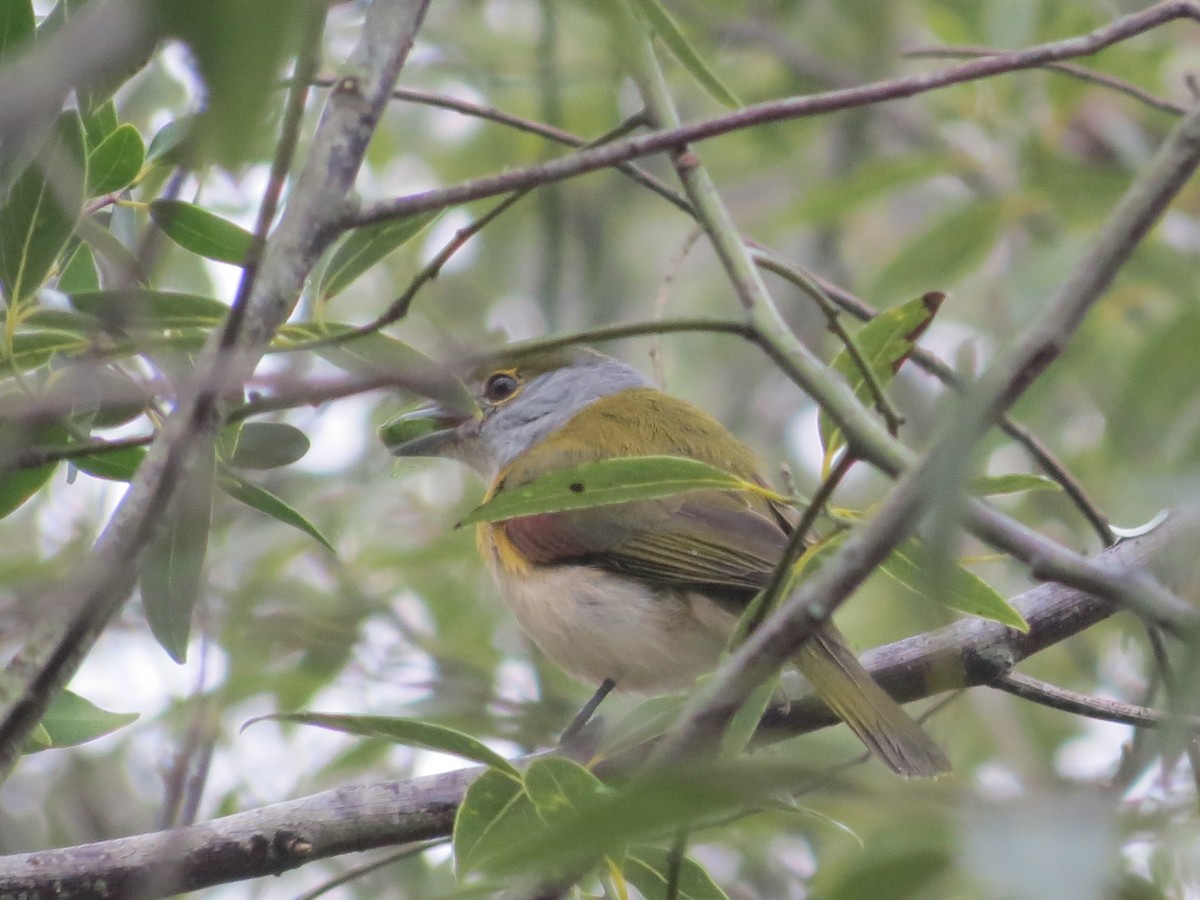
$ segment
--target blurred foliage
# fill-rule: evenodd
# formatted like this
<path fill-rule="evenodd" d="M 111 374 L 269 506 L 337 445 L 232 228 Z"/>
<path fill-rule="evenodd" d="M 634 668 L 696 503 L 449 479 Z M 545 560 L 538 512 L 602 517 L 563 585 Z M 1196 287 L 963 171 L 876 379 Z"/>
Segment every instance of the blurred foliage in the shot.
<path fill-rule="evenodd" d="M 129 606 L 73 683 L 64 732 L 48 719 L 38 746 L 74 743 L 81 721 L 107 732 L 135 712 L 138 721 L 90 744 L 29 755 L 0 796 L 0 852 L 12 853 L 146 831 L 193 815 L 202 819 L 347 782 L 395 779 L 458 764 L 426 751 L 275 722 L 238 733 L 247 718 L 299 710 L 404 716 L 463 732 L 507 757 L 550 746 L 588 693 L 541 659 L 497 602 L 460 520 L 480 502 L 481 485 L 450 463 L 394 463 L 374 437 L 377 427 L 414 398 L 377 393 L 262 414 L 229 429 L 158 536 L 140 602 Z M 48 615 L 38 598 L 89 547 L 142 456 L 138 446 L 38 464 L 33 452 L 153 435 L 196 351 L 231 303 L 273 151 L 304 10 L 285 0 L 197 4 L 152 0 L 157 48 L 42 114 L 41 142 L 8 184 L 0 208 L 0 284 L 4 292 L 0 418 L 0 625 L 6 660 Z M 687 816 L 694 824 L 680 878 L 690 897 L 1186 897 L 1200 890 L 1194 788 L 1185 764 L 1158 758 L 1152 734 L 1122 755 L 1133 734 L 979 689 L 960 697 L 928 725 L 954 761 L 956 776 L 936 785 L 904 783 L 872 764 L 829 775 L 858 745 L 837 728 L 759 753 L 741 795 L 729 784 L 660 783 L 606 794 L 581 770 L 488 776 L 530 828 L 556 833 L 559 864 L 603 850 L 600 881 L 659 897 L 673 829 L 645 832 Z M 886 310 L 933 290 L 949 296 L 920 343 L 969 376 L 1013 340 L 1047 303 L 1134 173 L 1144 167 L 1174 116 L 1103 86 L 1032 70 L 863 109 L 742 130 L 696 147 L 746 236 Z M 381 336 L 314 353 L 303 344 L 379 317 L 442 246 L 495 200 L 355 235 L 333 250 L 244 398 L 297 384 L 318 384 L 428 355 L 452 360 L 505 340 L 663 316 L 738 316 L 718 263 L 680 210 L 616 172 L 604 171 L 538 190 L 471 239 L 415 297 L 410 313 Z M 1189 185 L 1057 362 L 1014 411 L 1070 468 L 1113 522 L 1132 525 L 1198 491 L 1200 191 Z M 669 32 L 661 55 L 685 119 L 722 115 L 725 106 L 838 88 L 951 63 L 905 57 L 905 49 L 940 44 L 1016 47 L 1080 34 L 1106 23 L 1115 7 L 1090 0 L 905 0 L 890 4 L 826 0 L 646 1 L 637 6 Z M 605 14 L 593 0 L 463 0 L 433 4 L 400 85 L 470 101 L 595 139 L 638 110 Z M 818 485 L 822 454 L 814 405 L 750 345 L 723 334 L 631 339 L 610 348 L 716 415 L 807 494 Z M 358 187 L 371 200 L 455 183 L 570 152 L 538 135 L 424 103 L 394 101 L 373 141 Z M 1150 652 L 1138 627 L 1120 616 L 1038 656 L 1022 671 L 1077 690 L 1142 702 L 1153 683 Z M 1200 49 L 1196 29 L 1178 23 L 1096 54 L 1086 65 L 1183 104 Z M 879 576 L 839 616 L 862 648 L 943 624 L 952 613 Z M 457 889 L 450 855 L 429 851 L 352 880 L 338 896 L 434 898 Z M 0 62 L 20 61 L 87 3 L 1 0 Z M 1091 553 L 1097 540 L 1062 492 L 1033 490 L 995 500 L 1037 530 Z M 911 446 L 927 443 L 946 405 L 944 388 L 908 364 L 887 387 Z M 820 313 L 794 285 L 769 280 L 789 325 L 829 360 L 840 352 Z M 357 865 L 347 857 L 223 891 L 220 896 L 293 896 Z M 330 5 L 321 71 L 336 73 L 363 22 L 360 3 Z M 998 434 L 985 442 L 979 473 L 1033 472 L 1028 456 Z M 560 815 L 575 803 L 604 818 L 603 840 L 582 849 Z M 989 559 L 972 566 L 1005 597 L 1029 586 L 1020 568 Z M 837 505 L 866 509 L 884 485 L 856 466 Z M 308 103 L 300 152 L 325 99 L 318 88 Z M 782 791 L 799 764 L 814 776 L 800 795 Z M 496 852 L 514 866 L 536 850 L 517 844 Z M 621 719 L 634 701 L 615 698 L 609 719 Z M 663 159 L 643 166 L 673 184 Z"/>

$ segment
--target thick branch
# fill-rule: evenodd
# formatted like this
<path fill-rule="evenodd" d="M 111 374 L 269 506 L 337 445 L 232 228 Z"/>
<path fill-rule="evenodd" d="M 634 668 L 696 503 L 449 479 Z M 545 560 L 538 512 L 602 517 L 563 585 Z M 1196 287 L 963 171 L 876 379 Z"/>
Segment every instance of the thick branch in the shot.
<path fill-rule="evenodd" d="M 179 829 L 0 858 L 0 897 L 55 898 L 154 897 L 277 873 L 316 860 L 346 853 L 448 835 L 462 794 L 480 770 L 474 767 L 425 778 L 337 789 Z M 1031 625 L 1027 635 L 994 623 L 972 618 L 868 652 L 862 662 L 898 700 L 914 700 L 957 688 L 990 683 L 1025 657 L 1072 636 L 1112 614 L 1115 607 L 1084 592 L 1051 583 L 1031 589 L 1013 602 Z M 1200 533 L 1200 515 L 1176 515 L 1157 531 L 1104 552 L 1098 559 L 1109 566 L 1129 568 L 1163 564 L 1181 547 L 1187 564 Z M 793 700 L 786 716 L 771 716 L 760 733 L 763 740 L 779 740 L 825 727 L 838 721 L 818 698 Z M 645 752 L 636 752 L 605 765 L 617 770 L 637 764 Z"/>
<path fill-rule="evenodd" d="M 292 312 L 307 274 L 340 229 L 367 144 L 422 21 L 427 0 L 377 3 L 369 10 L 363 36 L 348 65 L 348 71 L 332 94 L 313 139 L 310 153 L 276 231 L 269 240 L 239 329 L 230 341 L 216 333 L 196 363 L 195 371 L 122 501 L 92 551 L 44 601 L 46 610 L 73 610 L 60 636 L 46 652 L 40 647 L 29 647 L 10 673 L 24 675 L 27 684 L 0 720 L 0 776 L 8 773 L 53 696 L 64 686 L 133 589 L 139 560 L 160 515 L 198 448 L 208 446 L 220 424 L 211 398 L 248 379 L 274 333 Z"/>

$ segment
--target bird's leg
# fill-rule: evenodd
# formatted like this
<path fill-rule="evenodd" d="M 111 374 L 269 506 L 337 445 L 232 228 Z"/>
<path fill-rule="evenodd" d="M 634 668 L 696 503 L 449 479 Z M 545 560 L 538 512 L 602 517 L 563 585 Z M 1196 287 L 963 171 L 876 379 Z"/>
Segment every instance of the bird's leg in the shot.
<path fill-rule="evenodd" d="M 599 705 L 616 686 L 615 680 L 607 677 L 593 695 L 576 715 L 562 734 L 559 742 L 560 746 L 569 750 L 578 741 Z"/>

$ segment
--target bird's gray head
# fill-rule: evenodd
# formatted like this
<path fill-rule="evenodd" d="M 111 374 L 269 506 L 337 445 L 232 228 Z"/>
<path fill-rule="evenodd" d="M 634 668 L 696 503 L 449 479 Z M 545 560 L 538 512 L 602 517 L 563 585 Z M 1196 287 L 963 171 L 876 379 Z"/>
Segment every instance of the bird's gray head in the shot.
<path fill-rule="evenodd" d="M 594 401 L 619 391 L 648 385 L 647 379 L 634 368 L 611 357 L 586 348 L 570 347 L 556 350 L 532 352 L 509 351 L 492 356 L 474 369 L 465 382 L 479 405 L 480 415 L 472 417 L 448 412 L 433 405 L 399 417 L 383 427 L 382 437 L 393 454 L 400 456 L 446 456 L 467 463 L 489 479 L 527 449 L 541 441 Z M 427 426 L 424 433 L 414 437 L 415 429 L 407 426 Z"/>

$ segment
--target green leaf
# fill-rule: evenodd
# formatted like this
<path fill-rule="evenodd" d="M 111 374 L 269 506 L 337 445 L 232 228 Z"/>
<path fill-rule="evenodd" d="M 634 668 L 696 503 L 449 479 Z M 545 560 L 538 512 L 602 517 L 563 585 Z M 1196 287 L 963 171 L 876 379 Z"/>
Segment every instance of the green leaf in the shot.
<path fill-rule="evenodd" d="M 686 695 L 677 694 L 659 697 L 652 697 L 644 700 L 606 729 L 603 738 L 602 750 L 606 756 L 615 756 L 665 732 L 676 720 L 686 700 Z"/>
<path fill-rule="evenodd" d="M 35 17 L 32 3 L 28 0 L 0 0 L 0 61 L 8 61 L 18 54 L 33 35 L 35 28 Z"/>
<path fill-rule="evenodd" d="M 534 806 L 525 792 L 521 780 L 492 767 L 474 781 L 467 790 L 456 814 L 453 832 L 453 847 L 456 869 L 460 879 L 468 873 L 485 869 L 490 860 L 510 846 L 516 836 L 526 835 L 542 824 Z"/>
<path fill-rule="evenodd" d="M 249 231 L 198 206 L 184 201 L 165 199 L 151 201 L 149 209 L 151 218 L 170 239 L 185 249 L 202 257 L 239 266 L 243 263 L 253 241 L 253 236 Z"/>
<path fill-rule="evenodd" d="M 346 734 L 368 738 L 382 739 L 394 743 L 446 753 L 480 763 L 502 774 L 509 781 L 520 778 L 519 774 L 509 761 L 476 739 L 460 731 L 432 723 L 404 717 L 342 715 L 307 712 L 273 714 L 253 719 L 246 725 L 263 720 L 286 722 L 314 726 Z"/>
<path fill-rule="evenodd" d="M 341 243 L 334 252 L 321 278 L 318 296 L 323 300 L 327 300 L 339 293 L 370 268 L 417 235 L 440 216 L 441 210 L 413 215 L 399 220 L 354 229 Z"/>
<path fill-rule="evenodd" d="M 100 288 L 99 274 L 92 251 L 86 243 L 80 242 L 64 267 L 58 279 L 57 288 L 61 291 L 68 294 L 75 292 L 94 291 Z"/>
<path fill-rule="evenodd" d="M 722 757 L 729 759 L 736 758 L 746 749 L 757 730 L 762 718 L 772 699 L 780 689 L 780 678 L 776 675 L 757 687 L 740 706 L 721 735 L 720 750 Z"/>
<path fill-rule="evenodd" d="M 524 778 L 526 792 L 544 822 L 551 825 L 568 815 L 574 814 L 584 804 L 596 795 L 607 790 L 597 777 L 580 764 L 564 757 L 549 757 L 536 760 L 526 770 Z"/>
<path fill-rule="evenodd" d="M 338 345 L 316 347 L 315 352 L 333 365 L 363 378 L 387 378 L 397 386 L 436 400 L 450 410 L 475 411 L 477 407 L 473 397 L 460 381 L 450 375 L 445 367 L 407 344 L 381 332 L 362 334 Z M 318 341 L 346 334 L 354 330 L 352 326 L 339 323 L 321 324 L 311 322 L 285 326 L 286 339 L 302 349 L 305 341 Z"/>
<path fill-rule="evenodd" d="M 964 206 L 953 211 L 905 244 L 895 258 L 885 266 L 864 295 L 887 298 L 947 288 L 965 274 L 973 270 L 983 261 L 994 245 L 1004 220 L 1004 209 L 999 201 L 974 199 Z"/>
<path fill-rule="evenodd" d="M 86 173 L 83 129 L 78 112 L 70 111 L 60 115 L 51 137 L 34 160 L 18 177 L 0 211 L 0 286 L 10 307 L 18 304 L 41 286 L 66 246 L 82 208 Z"/>
<path fill-rule="evenodd" d="M 635 5 L 665 45 L 681 64 L 713 99 L 731 109 L 739 108 L 742 104 L 729 88 L 725 86 L 712 69 L 708 66 L 683 33 L 674 19 L 658 0 L 635 0 Z"/>
<path fill-rule="evenodd" d="M 931 598 L 951 608 L 967 614 L 989 619 L 1026 633 L 1030 627 L 1020 613 L 987 583 L 956 563 L 948 569 L 946 580 L 938 596 Z M 929 579 L 926 573 L 936 571 L 939 564 L 928 547 L 919 541 L 909 540 L 891 553 L 882 566 L 884 572 L 915 593 L 926 596 L 929 592 Z"/>
<path fill-rule="evenodd" d="M 139 717 L 137 713 L 117 713 L 104 710 L 77 694 L 65 689 L 52 700 L 40 723 L 41 733 L 34 746 L 27 746 L 25 752 L 34 752 L 46 749 L 74 746 L 100 737 L 113 732 L 133 722 Z"/>
<path fill-rule="evenodd" d="M 996 476 L 981 476 L 971 479 L 968 483 L 968 490 L 972 495 L 979 496 L 1001 495 L 1032 491 L 1062 491 L 1061 485 L 1052 479 L 1041 475 L 1029 473 L 1012 473 Z"/>
<path fill-rule="evenodd" d="M 874 373 L 877 382 L 884 390 L 892 381 L 896 370 L 912 350 L 916 339 L 929 325 L 944 299 L 944 295 L 934 292 L 913 299 L 881 313 L 865 325 L 854 337 L 854 342 L 869 370 Z M 843 348 L 832 361 L 831 367 L 845 378 L 856 395 L 865 406 L 872 406 L 873 396 L 867 379 L 847 349 Z M 823 410 L 818 419 L 819 435 L 827 459 L 831 458 L 845 443 L 844 436 L 830 417 Z"/>
<path fill-rule="evenodd" d="M 5 465 L 0 466 L 0 518 L 6 517 L 20 507 L 40 490 L 47 482 L 57 466 L 57 462 L 50 462 L 36 467 L 9 468 Z M 67 441 L 67 431 L 59 425 L 28 429 L 12 422 L 0 422 L 0 463 L 19 456 L 25 449 L 38 446 L 54 446 Z"/>
<path fill-rule="evenodd" d="M 206 452 L 192 470 L 184 474 L 158 531 L 151 540 L 139 573 L 138 584 L 148 623 L 156 639 L 176 662 L 183 663 L 186 657 L 194 608 L 204 584 L 203 571 L 210 529 L 216 457 Z"/>
<path fill-rule="evenodd" d="M 145 150 L 139 131 L 131 124 L 123 124 L 105 138 L 88 157 L 88 196 L 98 196 L 115 192 L 127 187 L 136 178 L 144 162 Z"/>
<path fill-rule="evenodd" d="M 89 149 L 89 159 L 105 138 L 117 130 L 120 124 L 113 101 L 109 100 L 100 104 L 93 110 L 83 115 L 82 120 L 85 132 L 86 142 Z"/>
<path fill-rule="evenodd" d="M 71 461 L 74 466 L 84 472 L 95 477 L 107 480 L 126 482 L 130 481 L 146 455 L 144 448 L 134 446 L 108 451 L 101 451 L 85 456 L 73 458 Z"/>
<path fill-rule="evenodd" d="M 500 521 L 519 517 L 595 507 L 639 500 L 651 500 L 697 490 L 727 490 L 771 494 L 759 485 L 744 480 L 713 466 L 689 458 L 666 456 L 622 457 L 585 463 L 563 470 L 550 473 L 526 485 L 502 491 L 467 515 L 459 525 Z"/>
<path fill-rule="evenodd" d="M 646 900 L 667 900 L 667 892 L 671 862 L 668 851 L 655 847 L 645 846 L 631 849 L 627 855 L 623 867 L 623 874 Z M 705 869 L 686 855 L 680 862 L 675 896 L 680 900 L 728 900 L 728 895 L 714 882 Z"/>
<path fill-rule="evenodd" d="M 238 468 L 268 469 L 286 466 L 302 458 L 310 448 L 310 441 L 303 431 L 289 424 L 274 422 L 247 422 L 241 428 L 233 454 L 228 463 Z"/>
<path fill-rule="evenodd" d="M 17 371 L 26 371 L 37 368 L 45 364 L 57 353 L 69 356 L 82 353 L 88 349 L 90 345 L 88 340 L 77 333 L 48 329 L 22 332 L 15 335 L 13 343 L 13 355 L 7 358 L 0 349 L 0 364 Z"/>
<path fill-rule="evenodd" d="M 328 539 L 304 516 L 283 500 L 265 488 L 235 476 L 231 473 L 226 473 L 218 479 L 218 486 L 230 496 L 246 505 L 311 536 L 330 551 L 336 554 L 336 550 Z"/>
<path fill-rule="evenodd" d="M 157 132 L 152 139 L 146 151 L 146 162 L 156 162 L 167 157 L 175 150 L 182 145 L 190 135 L 195 121 L 193 116 L 184 116 L 167 123 Z"/>
<path fill-rule="evenodd" d="M 70 294 L 69 301 L 75 309 L 125 329 L 134 328 L 170 329 L 195 327 L 208 328 L 221 323 L 229 312 L 229 307 L 217 299 L 199 295 L 136 288 L 121 290 L 100 290 Z"/>

